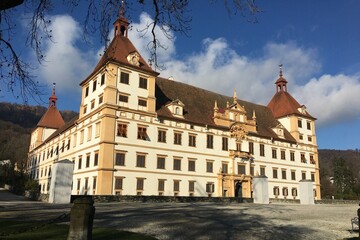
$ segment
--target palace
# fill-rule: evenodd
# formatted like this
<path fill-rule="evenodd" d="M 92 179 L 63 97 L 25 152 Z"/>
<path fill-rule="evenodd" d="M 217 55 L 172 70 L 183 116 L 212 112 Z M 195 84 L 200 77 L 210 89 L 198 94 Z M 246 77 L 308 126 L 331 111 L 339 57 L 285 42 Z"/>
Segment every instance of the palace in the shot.
<path fill-rule="evenodd" d="M 48 109 L 32 133 L 29 150 L 27 168 L 29 174 L 40 183 L 41 193 L 49 193 L 52 166 L 59 160 L 68 159 L 74 163 L 72 194 L 105 195 L 160 195 L 169 196 L 252 197 L 252 180 L 254 176 L 268 176 L 269 198 L 299 199 L 298 193 L 299 181 L 305 179 L 313 181 L 315 199 L 320 199 L 320 191 L 318 155 L 315 131 L 315 118 L 308 113 L 305 106 L 299 104 L 287 90 L 287 82 L 283 75 L 281 67 L 279 77 L 275 83 L 276 90 L 267 107 L 238 99 L 235 91 L 232 98 L 179 82 L 163 78 L 147 64 L 128 37 L 128 29 L 129 23 L 121 11 L 120 17 L 114 22 L 114 37 L 91 74 L 81 83 L 82 93 L 79 116 L 65 124 L 57 108 L 57 99 L 54 86 Z"/>

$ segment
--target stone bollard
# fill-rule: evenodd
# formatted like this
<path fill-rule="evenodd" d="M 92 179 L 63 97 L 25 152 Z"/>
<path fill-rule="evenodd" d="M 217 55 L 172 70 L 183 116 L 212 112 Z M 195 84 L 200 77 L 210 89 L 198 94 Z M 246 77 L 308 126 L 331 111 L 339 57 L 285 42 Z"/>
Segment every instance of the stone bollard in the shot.
<path fill-rule="evenodd" d="M 70 223 L 69 232 L 67 240 L 92 240 L 92 233 L 93 221 L 95 212 L 95 208 L 93 205 L 94 202 L 91 197 L 84 197 L 82 198 L 78 198 L 74 200 L 74 203 L 71 209 L 70 219 Z"/>

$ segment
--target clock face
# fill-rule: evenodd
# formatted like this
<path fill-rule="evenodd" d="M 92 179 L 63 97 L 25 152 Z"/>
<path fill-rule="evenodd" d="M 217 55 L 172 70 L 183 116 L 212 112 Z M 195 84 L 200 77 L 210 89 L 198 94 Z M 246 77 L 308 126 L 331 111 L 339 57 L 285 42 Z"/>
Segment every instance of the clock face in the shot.
<path fill-rule="evenodd" d="M 137 58 L 138 57 L 134 56 L 132 58 L 132 63 L 135 64 L 137 63 Z"/>

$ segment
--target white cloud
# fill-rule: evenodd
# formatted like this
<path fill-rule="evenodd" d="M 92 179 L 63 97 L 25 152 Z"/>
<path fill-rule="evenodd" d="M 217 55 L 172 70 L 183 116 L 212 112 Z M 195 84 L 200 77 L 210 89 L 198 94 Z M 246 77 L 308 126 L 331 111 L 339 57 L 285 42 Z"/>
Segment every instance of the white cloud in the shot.
<path fill-rule="evenodd" d="M 54 82 L 57 84 L 57 88 L 61 91 L 65 91 L 69 90 L 74 91 L 80 91 L 79 83 L 91 72 L 98 57 L 98 55 L 91 51 L 82 51 L 77 45 L 81 40 L 82 29 L 79 25 L 71 16 L 65 15 L 57 15 L 55 16 L 51 16 L 51 23 L 50 28 L 52 31 L 52 37 L 53 41 L 47 40 L 45 43 L 45 61 L 39 68 L 39 75 L 46 83 L 50 84 Z"/>
<path fill-rule="evenodd" d="M 148 14 L 143 12 L 140 16 L 139 22 L 135 24 L 135 22 L 131 24 L 131 29 L 129 32 L 129 37 L 138 50 L 144 58 L 146 60 L 150 58 L 149 49 L 149 44 L 152 40 L 151 28 L 152 26 L 148 29 L 147 28 L 153 21 Z M 158 58 L 161 62 L 165 62 L 173 57 L 175 53 L 175 44 L 174 46 L 175 37 L 173 33 L 170 33 L 171 40 L 165 36 L 159 27 L 155 27 L 155 33 L 157 38 L 161 44 L 163 48 L 159 47 L 157 53 Z"/>

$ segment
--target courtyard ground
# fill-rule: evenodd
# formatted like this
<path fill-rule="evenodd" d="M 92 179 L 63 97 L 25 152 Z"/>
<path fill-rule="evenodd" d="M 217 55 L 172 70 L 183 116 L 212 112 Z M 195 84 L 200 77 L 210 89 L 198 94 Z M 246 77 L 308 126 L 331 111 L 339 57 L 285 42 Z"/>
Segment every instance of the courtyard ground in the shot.
<path fill-rule="evenodd" d="M 343 239 L 357 237 L 359 232 L 352 232 L 350 219 L 356 216 L 359 206 L 347 204 L 319 204 L 315 205 L 281 204 L 257 205 L 259 204 L 217 203 L 135 203 L 122 202 L 118 203 L 95 203 L 96 210 L 94 222 L 94 227 L 103 227 L 142 233 L 160 239 L 180 240 L 185 239 L 214 239 L 218 240 L 225 239 L 287 239 Z M 1 220 L 34 221 L 50 221 L 58 217 L 62 214 L 70 212 L 71 204 L 56 204 L 28 201 L 24 198 L 16 196 L 12 197 L 6 191 L 0 190 L 0 216 Z"/>

